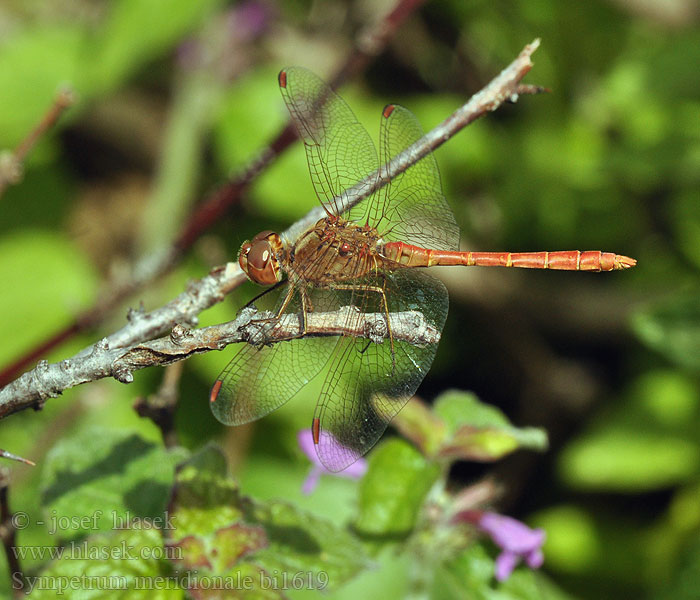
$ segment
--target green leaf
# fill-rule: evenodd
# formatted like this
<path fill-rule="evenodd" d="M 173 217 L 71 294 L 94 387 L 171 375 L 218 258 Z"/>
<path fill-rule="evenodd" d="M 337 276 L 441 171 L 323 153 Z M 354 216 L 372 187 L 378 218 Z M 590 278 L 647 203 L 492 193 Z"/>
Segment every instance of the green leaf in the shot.
<path fill-rule="evenodd" d="M 439 449 L 438 456 L 442 458 L 487 461 L 497 460 L 519 448 L 527 448 L 544 451 L 548 445 L 545 431 L 535 428 L 519 428 L 513 427 L 503 413 L 495 407 L 482 403 L 474 394 L 454 390 L 443 393 L 436 401 L 434 411 L 445 423 L 449 434 Z"/>
<path fill-rule="evenodd" d="M 172 532 L 170 538 L 175 541 L 191 536 L 211 535 L 218 530 L 238 521 L 242 518 L 241 501 L 237 484 L 227 475 L 225 458 L 217 448 L 210 444 L 179 467 L 173 498 L 174 513 L 173 518 L 176 524 L 176 530 Z"/>
<path fill-rule="evenodd" d="M 473 593 L 474 598 L 489 598 L 490 584 L 494 576 L 494 562 L 481 544 L 473 544 L 451 560 L 442 565 L 445 572 L 444 583 L 445 593 L 451 590 L 454 594 L 457 590 L 468 589 Z"/>
<path fill-rule="evenodd" d="M 486 430 L 469 427 L 462 427 L 451 439 L 449 443 L 443 445 L 440 450 L 440 458 L 461 459 L 486 462 L 496 460 L 518 449 L 518 443 L 514 435 L 502 430 Z"/>
<path fill-rule="evenodd" d="M 592 424 L 584 434 L 570 443 L 560 455 L 559 470 L 562 477 L 568 484 L 579 489 L 629 492 L 661 489 L 680 483 L 694 480 L 700 467 L 700 445 L 698 441 L 700 402 L 697 383 L 694 378 L 682 372 L 660 369 L 645 372 L 630 385 L 623 402 L 619 402 L 600 419 Z"/>
<path fill-rule="evenodd" d="M 405 437 L 419 447 L 425 456 L 431 457 L 436 455 L 446 435 L 446 429 L 445 422 L 434 413 L 427 404 L 414 396 L 399 413 L 392 422 L 395 428 Z"/>
<path fill-rule="evenodd" d="M 28 586 L 35 586 L 31 597 L 38 599 L 64 597 L 79 600 L 104 599 L 143 599 L 172 600 L 184 598 L 183 592 L 176 578 L 170 576 L 166 564 L 160 559 L 165 555 L 159 530 L 147 528 L 115 531 L 94 535 L 80 542 L 75 542 L 62 548 L 62 556 L 53 562 L 40 575 L 28 580 Z"/>
<path fill-rule="evenodd" d="M 508 419 L 498 408 L 481 402 L 475 394 L 458 390 L 450 390 L 443 393 L 436 399 L 433 410 L 446 423 L 449 433 L 453 434 L 461 427 L 465 425 L 477 428 L 510 426 Z"/>
<path fill-rule="evenodd" d="M 465 598 L 463 590 L 469 590 L 469 600 L 539 600 L 545 598 L 549 600 L 566 600 L 571 598 L 558 588 L 543 575 L 524 566 L 517 567 L 506 581 L 499 583 L 494 578 L 495 563 L 481 544 L 474 544 L 443 565 L 436 578 L 432 598 L 457 599 Z"/>
<path fill-rule="evenodd" d="M 594 432 L 575 441 L 562 453 L 559 468 L 562 478 L 571 486 L 582 489 L 633 491 L 661 489 L 695 477 L 700 467 L 700 449 L 696 442 L 654 432 L 613 427 Z"/>
<path fill-rule="evenodd" d="M 256 554 L 253 561 L 278 581 L 286 575 L 290 579 L 304 574 L 304 588 L 334 589 L 370 566 L 370 562 L 360 542 L 345 529 L 328 520 L 322 519 L 281 501 L 254 504 L 246 518 L 251 522 L 255 522 L 264 528 L 268 536 L 269 546 Z"/>
<path fill-rule="evenodd" d="M 176 463 L 184 458 L 184 451 L 180 449 L 169 451 L 130 432 L 94 427 L 82 431 L 58 443 L 47 455 L 43 475 L 42 503 L 50 515 L 49 525 L 61 539 L 71 539 L 87 533 L 124 527 L 137 520 L 160 524 L 164 523 L 164 512 L 169 498 Z"/>
<path fill-rule="evenodd" d="M 179 468 L 172 504 L 174 511 L 172 519 L 176 527 L 169 532 L 169 540 L 166 545 L 170 559 L 183 573 L 183 584 L 194 598 L 215 598 L 236 597 L 244 590 L 246 597 L 263 598 L 278 598 L 277 590 L 263 590 L 265 572 L 257 563 L 257 553 L 268 545 L 267 532 L 260 525 L 245 523 L 243 507 L 251 503 L 239 495 L 237 485 L 228 475 L 225 458 L 217 448 L 209 445 L 193 456 Z M 212 584 L 219 580 L 218 588 Z"/>
<path fill-rule="evenodd" d="M 368 462 L 368 470 L 360 483 L 359 514 L 353 526 L 362 534 L 374 536 L 400 536 L 410 533 L 414 526 L 427 493 L 440 475 L 440 469 L 437 464 L 428 462 L 417 450 L 401 439 L 392 439 L 379 446 L 370 456 Z"/>
<path fill-rule="evenodd" d="M 638 337 L 651 348 L 663 354 L 670 360 L 681 366 L 695 370 L 700 370 L 700 290 L 694 289 L 675 296 L 669 300 L 652 306 L 635 314 L 632 321 L 633 327 Z"/>
<path fill-rule="evenodd" d="M 321 588 L 339 585 L 369 565 L 361 544 L 347 532 L 330 521 L 323 520 L 283 502 L 259 503 L 240 496 L 235 482 L 226 476 L 225 460 L 217 449 L 211 446 L 202 450 L 180 467 L 173 501 L 175 530 L 171 536 L 173 549 L 182 553 L 177 562 L 189 569 L 203 569 L 211 573 L 228 577 L 240 577 L 241 570 L 257 573 L 251 584 L 254 588 L 275 586 L 269 580 L 285 577 L 289 580 L 305 573 L 304 586 Z"/>
<path fill-rule="evenodd" d="M 531 570 L 526 567 L 522 567 L 516 569 L 508 579 L 497 586 L 496 594 L 494 598 L 505 600 L 511 598 L 514 600 L 540 600 L 544 598 L 548 600 L 573 600 L 573 597 L 560 588 L 553 582 L 540 572 Z"/>
<path fill-rule="evenodd" d="M 267 540 L 265 532 L 261 527 L 248 525 L 241 522 L 237 522 L 217 530 L 208 536 L 197 536 L 191 535 L 183 538 L 176 542 L 168 544 L 168 548 L 173 550 L 169 554 L 174 557 L 173 561 L 189 570 L 195 570 L 203 568 L 213 573 L 222 574 L 237 566 L 241 560 L 267 546 Z"/>

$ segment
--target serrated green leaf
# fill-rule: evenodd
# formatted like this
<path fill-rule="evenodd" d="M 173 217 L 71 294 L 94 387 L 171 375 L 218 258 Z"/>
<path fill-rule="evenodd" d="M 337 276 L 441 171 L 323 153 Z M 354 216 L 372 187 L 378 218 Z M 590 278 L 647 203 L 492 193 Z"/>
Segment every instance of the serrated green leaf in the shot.
<path fill-rule="evenodd" d="M 202 568 L 213 570 L 213 565 L 208 554 L 205 540 L 201 537 L 189 535 L 176 542 L 169 543 L 168 547 L 173 549 L 172 554 L 174 562 L 181 563 L 185 569 L 192 570 Z"/>
<path fill-rule="evenodd" d="M 434 587 L 432 597 L 448 600 L 464 598 L 464 590 L 469 590 L 469 600 L 539 600 L 545 598 L 555 600 L 566 600 L 571 598 L 540 573 L 523 566 L 517 568 L 505 582 L 498 583 L 494 577 L 495 563 L 482 544 L 474 544 L 462 552 L 458 556 L 444 564 L 438 573 Z"/>
<path fill-rule="evenodd" d="M 448 587 L 471 590 L 476 598 L 486 597 L 491 582 L 494 576 L 494 562 L 482 545 L 478 544 L 473 544 L 451 560 L 445 563 L 443 567 L 449 575 L 453 585 Z"/>
<path fill-rule="evenodd" d="M 437 464 L 428 462 L 417 450 L 403 440 L 393 438 L 380 446 L 369 456 L 367 473 L 360 482 L 359 511 L 354 527 L 363 534 L 374 536 L 394 536 L 408 534 L 415 525 L 420 510 L 427 493 L 440 475 L 440 468 Z"/>
<path fill-rule="evenodd" d="M 328 520 L 322 519 L 281 501 L 272 501 L 253 505 L 246 517 L 249 522 L 258 524 L 264 528 L 268 536 L 269 546 L 256 554 L 250 561 L 260 566 L 269 574 L 273 574 L 278 580 L 286 574 L 289 578 L 305 576 L 304 583 L 305 588 L 334 589 L 368 567 L 370 563 L 362 545 L 345 529 Z"/>
<path fill-rule="evenodd" d="M 265 531 L 259 526 L 249 525 L 240 521 L 216 530 L 211 534 L 198 536 L 192 535 L 187 536 L 176 542 L 168 543 L 167 547 L 173 551 L 168 554 L 173 557 L 172 561 L 188 570 L 204 569 L 215 574 L 222 574 L 238 566 L 244 558 L 267 546 L 267 539 Z"/>
<path fill-rule="evenodd" d="M 211 445 L 206 447 L 180 466 L 173 496 L 175 531 L 171 532 L 171 540 L 176 541 L 189 536 L 200 536 L 211 535 L 216 531 L 240 520 L 242 516 L 241 501 L 237 484 L 226 473 L 226 460 L 218 449 Z"/>
<path fill-rule="evenodd" d="M 185 596 L 176 578 L 171 577 L 166 563 L 161 560 L 165 555 L 159 530 L 147 528 L 115 531 L 94 535 L 81 542 L 74 542 L 62 548 L 61 557 L 53 562 L 39 575 L 28 579 L 26 587 L 33 586 L 31 597 L 39 599 L 61 597 L 81 600 L 104 599 L 146 599 L 169 600 L 181 599 Z"/>
<path fill-rule="evenodd" d="M 268 589 L 276 590 L 281 578 L 303 577 L 303 586 L 322 588 L 328 585 L 338 586 L 369 564 L 362 547 L 347 531 L 283 502 L 257 503 L 239 495 L 236 483 L 225 475 L 225 464 L 219 451 L 208 446 L 180 467 L 173 501 L 176 530 L 172 534 L 172 546 L 190 554 L 182 557 L 183 564 L 190 569 L 199 565 L 214 574 L 230 578 L 240 577 L 241 569 L 253 569 L 257 575 L 251 591 L 265 590 L 261 577 L 267 577 Z"/>
<path fill-rule="evenodd" d="M 681 366 L 695 370 L 700 370 L 700 290 L 690 290 L 662 303 L 657 304 L 635 314 L 632 321 L 633 327 L 638 337 L 651 348 L 663 354 L 670 360 Z"/>
<path fill-rule="evenodd" d="M 215 534 L 213 542 L 213 547 L 218 550 L 217 555 L 221 564 L 221 570 L 227 570 L 233 568 L 242 558 L 259 550 L 267 546 L 267 538 L 265 530 L 260 527 L 249 525 L 242 523 L 236 523 L 228 527 L 218 530 Z"/>
<path fill-rule="evenodd" d="M 561 589 L 541 572 L 528 569 L 527 567 L 520 567 L 514 571 L 508 579 L 497 586 L 497 596 L 494 597 L 500 600 L 505 600 L 509 599 L 516 600 L 540 600 L 544 598 L 548 600 L 573 600 L 573 597 Z"/>
<path fill-rule="evenodd" d="M 169 451 L 130 432 L 97 427 L 89 428 L 61 441 L 47 454 L 43 474 L 42 502 L 50 517 L 49 526 L 56 524 L 56 535 L 61 539 L 70 539 L 89 533 L 127 526 L 135 520 L 164 524 L 166 506 L 170 496 L 170 488 L 174 479 L 175 465 L 185 457 L 185 450 L 177 449 Z"/>

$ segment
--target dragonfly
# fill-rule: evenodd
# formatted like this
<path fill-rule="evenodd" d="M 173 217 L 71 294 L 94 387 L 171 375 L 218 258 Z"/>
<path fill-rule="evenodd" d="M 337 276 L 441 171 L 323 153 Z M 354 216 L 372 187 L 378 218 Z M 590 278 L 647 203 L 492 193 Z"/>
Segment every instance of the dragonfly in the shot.
<path fill-rule="evenodd" d="M 378 153 L 370 136 L 341 97 L 311 71 L 293 66 L 279 72 L 279 88 L 305 149 L 312 185 L 326 215 L 292 241 L 265 230 L 240 247 L 239 265 L 254 284 L 282 287 L 274 313 L 266 322 L 268 333 L 282 327 L 283 315 L 299 315 L 298 332 L 275 344 L 246 344 L 226 366 L 211 389 L 210 404 L 215 417 L 226 425 L 239 425 L 259 419 L 287 402 L 326 367 L 326 372 L 312 421 L 313 440 L 320 460 L 329 471 L 341 471 L 365 454 L 378 440 L 391 420 L 414 394 L 432 364 L 449 306 L 446 286 L 420 268 L 438 265 L 491 266 L 590 271 L 610 271 L 634 267 L 634 259 L 608 252 L 593 251 L 513 252 L 459 252 L 459 227 L 443 194 L 437 162 L 431 153 L 349 208 L 338 199 L 346 191 L 385 174 L 389 162 L 424 135 L 418 120 L 408 109 L 393 103 L 382 109 Z M 319 336 L 310 325 L 314 314 L 337 313 L 336 336 Z M 417 313 L 439 334 L 433 340 L 416 341 L 397 334 L 417 327 Z M 385 321 L 384 336 L 362 334 L 362 318 L 379 313 Z"/>

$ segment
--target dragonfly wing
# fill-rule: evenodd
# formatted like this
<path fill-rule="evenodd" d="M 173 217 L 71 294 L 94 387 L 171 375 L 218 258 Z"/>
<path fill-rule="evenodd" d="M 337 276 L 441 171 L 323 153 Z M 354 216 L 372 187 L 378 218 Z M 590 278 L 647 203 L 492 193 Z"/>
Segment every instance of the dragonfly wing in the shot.
<path fill-rule="evenodd" d="M 222 371 L 212 389 L 211 398 L 211 408 L 214 415 L 220 422 L 229 425 L 238 425 L 255 420 L 269 413 L 288 401 L 322 369 L 337 342 L 337 338 L 297 338 L 262 346 L 265 331 L 261 330 L 259 344 L 246 344 Z M 295 298 L 289 305 L 288 313 L 301 312 L 300 302 Z M 274 329 L 277 325 L 273 320 L 260 326 Z"/>
<path fill-rule="evenodd" d="M 337 340 L 333 338 L 300 338 L 277 343 L 259 348 L 249 344 L 242 348 L 221 373 L 214 388 L 217 392 L 211 403 L 212 412 L 219 421 L 227 425 L 241 425 L 258 419 L 284 404 L 315 376 L 322 369 Z"/>
<path fill-rule="evenodd" d="M 342 337 L 335 348 L 314 416 L 314 423 L 319 425 L 317 452 L 322 463 L 331 471 L 343 470 L 367 452 L 378 440 L 391 420 L 413 395 L 429 369 L 437 349 L 437 343 L 421 346 L 394 339 L 393 348 L 388 338 L 377 344 L 364 338 Z M 363 307 L 363 312 L 383 312 L 381 294 L 367 290 L 371 287 L 384 287 L 389 309 L 394 320 L 399 312 L 419 311 L 436 330 L 441 331 L 447 315 L 448 299 L 444 285 L 430 276 L 413 269 L 401 269 L 393 273 L 367 278 L 358 283 L 358 289 L 348 292 L 350 304 Z M 407 329 L 415 324 L 415 316 L 405 315 Z"/>
<path fill-rule="evenodd" d="M 370 207 L 376 213 L 370 216 L 370 222 L 382 232 L 387 240 L 402 241 L 423 247 L 441 250 L 459 250 L 459 229 L 452 211 L 443 194 L 438 166 L 434 156 L 430 153 L 397 177 L 377 193 L 377 197 Z M 390 105 L 383 111 L 380 126 L 380 165 L 384 165 L 424 135 L 418 119 L 407 109 L 399 105 Z"/>
<path fill-rule="evenodd" d="M 280 72 L 279 79 L 281 93 L 305 147 L 312 182 L 317 195 L 326 208 L 334 214 L 340 214 L 333 203 L 333 199 L 345 190 L 353 186 L 377 169 L 378 163 L 376 148 L 368 132 L 357 120 L 349 106 L 325 83 L 313 73 L 301 67 L 289 67 Z"/>

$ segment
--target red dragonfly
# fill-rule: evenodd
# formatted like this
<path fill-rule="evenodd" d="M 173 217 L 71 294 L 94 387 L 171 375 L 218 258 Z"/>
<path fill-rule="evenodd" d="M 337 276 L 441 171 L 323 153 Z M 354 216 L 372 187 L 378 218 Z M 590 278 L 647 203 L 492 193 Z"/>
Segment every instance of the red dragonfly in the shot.
<path fill-rule="evenodd" d="M 273 318 L 267 322 L 268 328 L 280 327 L 283 314 L 299 314 L 299 332 L 290 339 L 273 345 L 246 344 L 226 367 L 213 386 L 210 397 L 213 413 L 223 424 L 238 425 L 258 419 L 285 403 L 327 365 L 328 369 L 312 421 L 313 437 L 320 460 L 330 471 L 341 471 L 373 447 L 391 420 L 415 392 L 432 363 L 448 308 L 448 294 L 442 283 L 417 268 L 436 265 L 495 266 L 596 271 L 630 268 L 636 261 L 624 256 L 598 251 L 529 252 L 459 252 L 459 228 L 442 192 L 437 164 L 431 153 L 350 209 L 342 209 L 338 196 L 375 172 L 379 178 L 385 164 L 424 135 L 415 115 L 399 105 L 387 105 L 381 115 L 379 157 L 369 135 L 345 102 L 321 80 L 307 69 L 292 67 L 279 72 L 280 90 L 305 147 L 312 184 L 327 215 L 293 241 L 284 241 L 278 234 L 265 230 L 241 246 L 239 264 L 251 280 L 262 285 L 280 284 L 287 277 Z M 312 316 L 340 310 L 334 337 L 315 336 L 310 324 Z M 395 332 L 415 330 L 418 314 L 438 333 L 433 341 L 411 340 Z M 364 317 L 382 314 L 386 335 L 358 335 Z"/>

